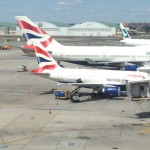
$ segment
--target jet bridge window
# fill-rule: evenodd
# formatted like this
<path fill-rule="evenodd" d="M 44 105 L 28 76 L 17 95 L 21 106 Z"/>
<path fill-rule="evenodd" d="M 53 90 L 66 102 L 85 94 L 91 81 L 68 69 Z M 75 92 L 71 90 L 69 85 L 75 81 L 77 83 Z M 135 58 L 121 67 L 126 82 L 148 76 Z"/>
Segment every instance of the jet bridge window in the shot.
<path fill-rule="evenodd" d="M 144 91 L 144 86 L 140 86 L 140 91 Z"/>

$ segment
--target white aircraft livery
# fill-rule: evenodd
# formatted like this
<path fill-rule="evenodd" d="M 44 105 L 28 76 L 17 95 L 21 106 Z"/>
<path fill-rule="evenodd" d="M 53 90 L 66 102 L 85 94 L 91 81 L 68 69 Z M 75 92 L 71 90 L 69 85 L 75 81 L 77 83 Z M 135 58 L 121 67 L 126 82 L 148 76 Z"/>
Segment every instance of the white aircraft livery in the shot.
<path fill-rule="evenodd" d="M 110 70 L 90 69 L 74 69 L 64 68 L 60 67 L 57 63 L 52 57 L 45 49 L 42 45 L 38 40 L 34 40 L 33 44 L 34 46 L 35 51 L 39 66 L 39 68 L 31 70 L 33 71 L 31 72 L 42 77 L 50 79 L 58 82 L 67 84 L 75 86 L 77 86 L 80 88 L 84 87 L 85 88 L 91 88 L 95 91 L 100 92 L 98 93 L 103 93 L 106 95 L 116 97 L 116 96 L 120 96 L 121 90 L 124 90 L 126 86 L 126 80 L 138 81 L 140 80 L 149 79 L 149 74 L 141 72 L 135 71 L 124 71 Z"/>
<path fill-rule="evenodd" d="M 138 66 L 143 66 L 143 63 L 150 61 L 150 46 L 143 46 L 131 47 L 111 46 L 64 46 L 59 43 L 55 40 L 42 29 L 40 28 L 28 18 L 25 16 L 16 16 L 16 19 L 21 30 L 24 35 L 28 41 L 27 42 L 28 45 L 32 45 L 32 40 L 36 38 L 37 38 L 46 49 L 58 62 L 63 61 L 64 61 L 77 64 L 93 66 L 105 66 L 118 67 L 124 67 L 126 71 L 127 70 L 136 70 Z"/>
<path fill-rule="evenodd" d="M 123 36 L 123 40 L 120 41 L 123 45 L 134 46 L 149 45 L 150 45 L 150 39 L 132 39 L 127 31 L 124 27 L 122 23 L 120 23 L 120 28 L 122 32 Z"/>

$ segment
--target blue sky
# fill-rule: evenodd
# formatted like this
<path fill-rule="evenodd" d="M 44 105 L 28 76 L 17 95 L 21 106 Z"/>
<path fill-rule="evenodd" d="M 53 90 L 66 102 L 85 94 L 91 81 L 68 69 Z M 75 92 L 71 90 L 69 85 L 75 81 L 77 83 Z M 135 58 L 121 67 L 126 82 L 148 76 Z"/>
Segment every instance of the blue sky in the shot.
<path fill-rule="evenodd" d="M 24 15 L 28 16 L 31 20 L 36 21 L 54 21 L 59 22 L 72 23 L 88 21 L 95 21 L 110 22 L 114 23 L 125 22 L 150 22 L 150 0 L 0 0 L 0 22 L 7 21 L 11 22 L 15 22 L 15 20 L 14 16 L 19 15 Z"/>

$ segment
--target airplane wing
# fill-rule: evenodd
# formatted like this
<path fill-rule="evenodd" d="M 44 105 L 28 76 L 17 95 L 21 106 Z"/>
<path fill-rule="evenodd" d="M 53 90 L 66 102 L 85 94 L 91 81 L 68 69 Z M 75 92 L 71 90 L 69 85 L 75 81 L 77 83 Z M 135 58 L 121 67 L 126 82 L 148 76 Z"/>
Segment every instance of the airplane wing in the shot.
<path fill-rule="evenodd" d="M 120 85 L 120 82 L 83 82 L 79 83 L 75 82 L 77 83 L 64 83 L 66 84 L 74 86 L 84 87 L 91 88 L 104 87 L 116 87 L 113 85 Z"/>
<path fill-rule="evenodd" d="M 124 66 L 125 64 L 126 63 L 121 61 L 115 62 L 109 62 L 111 61 L 107 62 L 97 62 L 89 58 L 85 58 L 86 61 L 91 65 L 103 65 L 116 66 Z"/>
<path fill-rule="evenodd" d="M 93 65 L 97 64 L 98 66 L 99 63 L 91 59 L 87 58 L 84 59 L 90 64 Z"/>
<path fill-rule="evenodd" d="M 112 66 L 117 67 L 123 67 L 127 65 L 132 65 L 136 64 L 140 66 L 144 65 L 143 64 L 142 62 L 133 62 L 135 63 L 125 62 L 120 60 L 119 62 L 119 60 L 115 60 L 107 62 L 108 61 L 104 62 L 97 62 L 89 58 L 85 58 L 86 61 L 91 65 L 103 65 L 110 66 L 114 67 Z"/>

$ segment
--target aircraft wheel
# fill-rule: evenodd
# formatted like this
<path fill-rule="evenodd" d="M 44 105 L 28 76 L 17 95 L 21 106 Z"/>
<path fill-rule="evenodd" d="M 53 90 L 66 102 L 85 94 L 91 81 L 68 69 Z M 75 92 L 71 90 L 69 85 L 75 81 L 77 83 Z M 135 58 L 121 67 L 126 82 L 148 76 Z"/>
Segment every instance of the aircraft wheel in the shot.
<path fill-rule="evenodd" d="M 91 98 L 95 98 L 97 94 L 96 93 L 92 93 L 90 94 Z"/>

